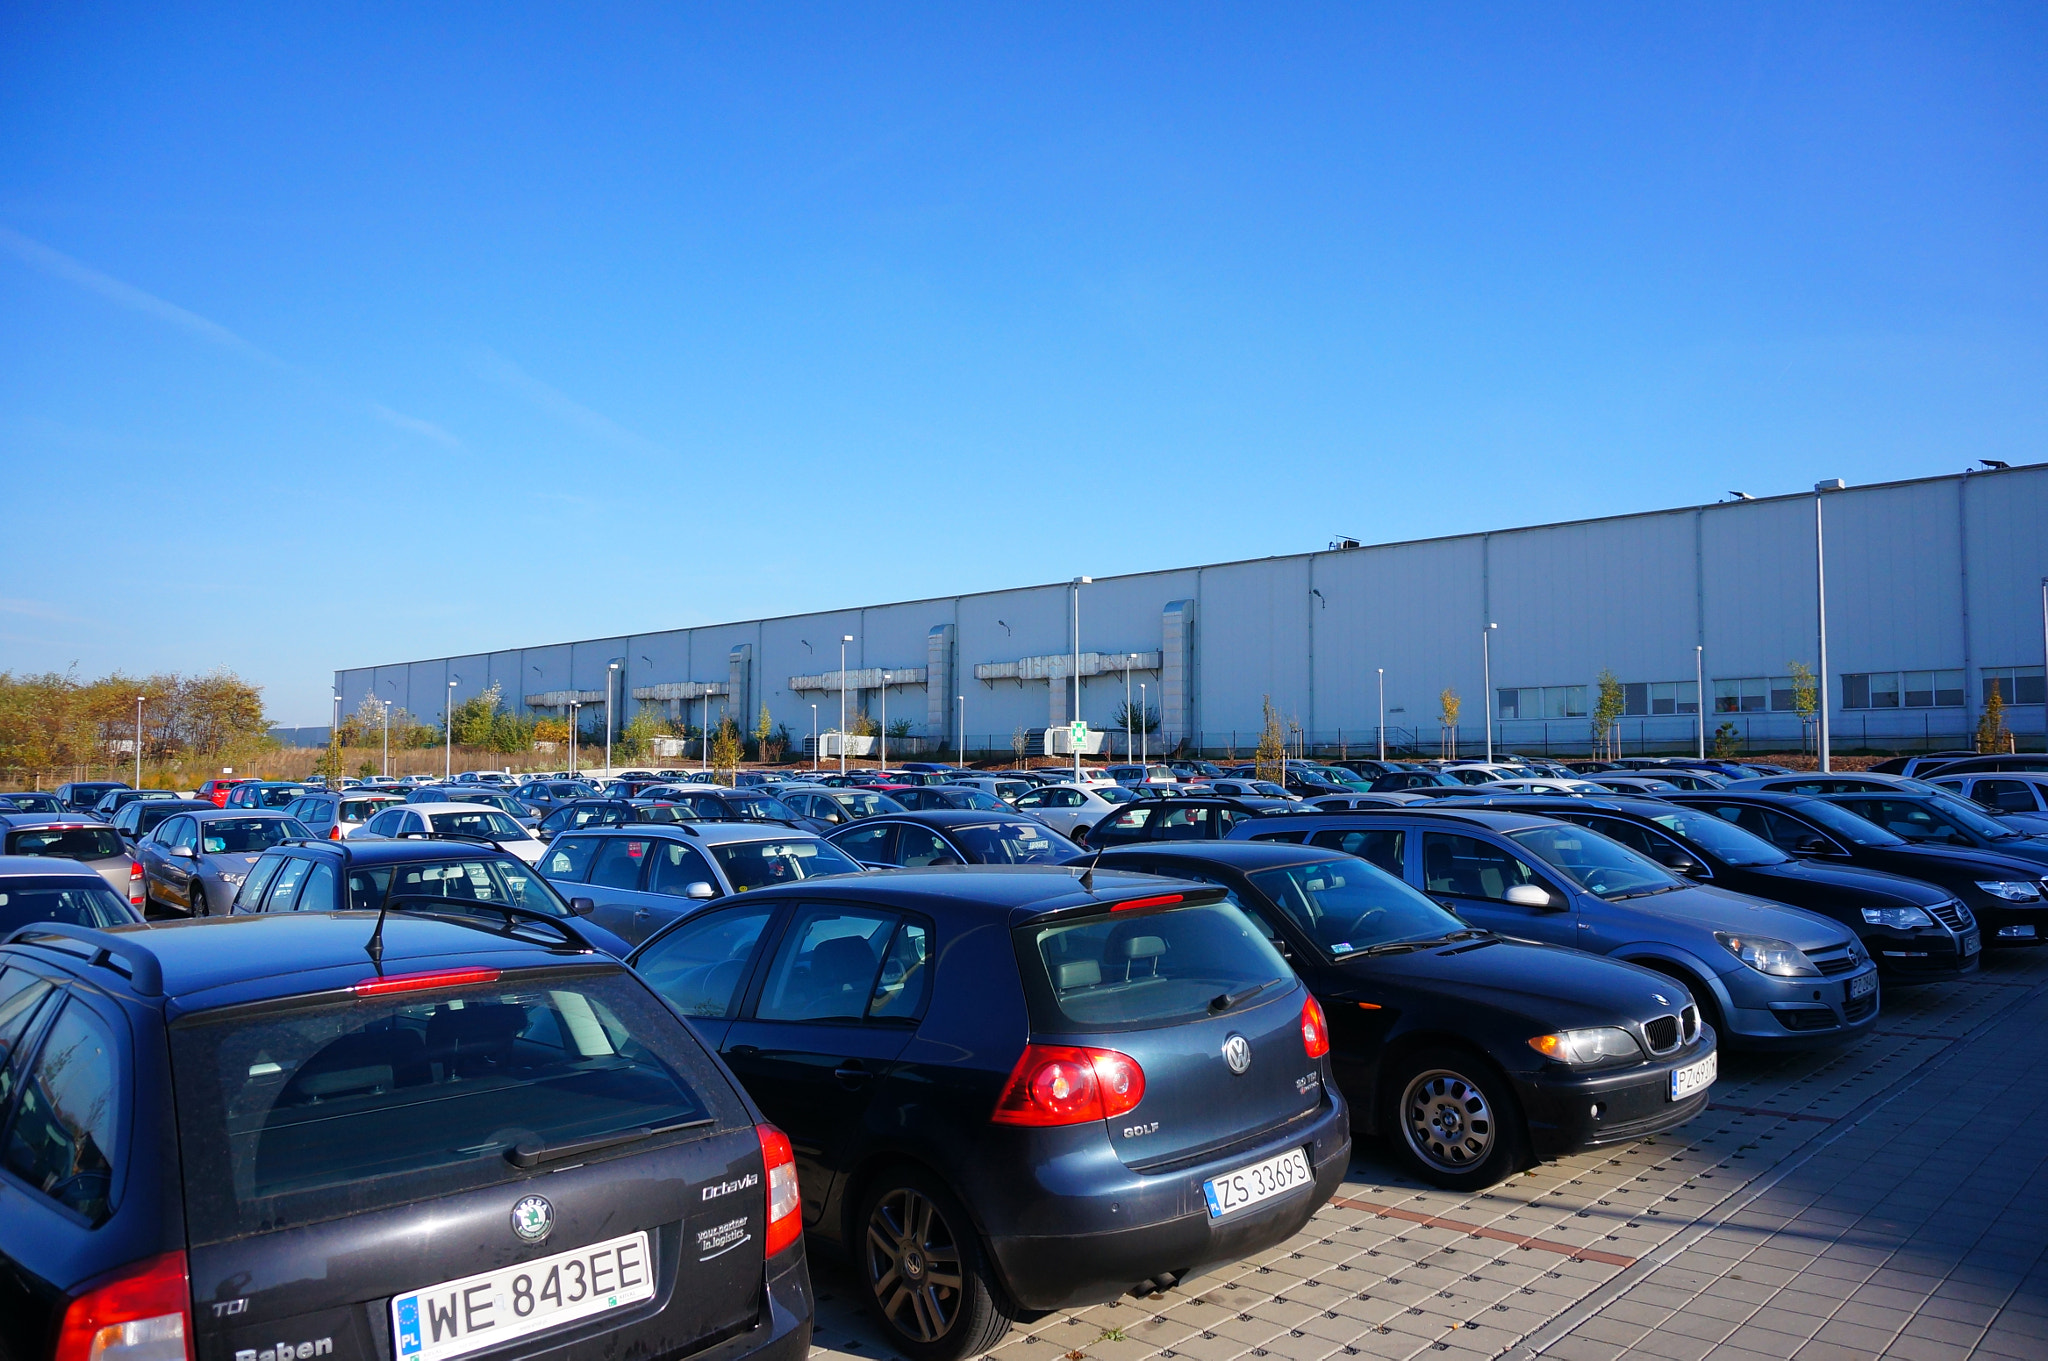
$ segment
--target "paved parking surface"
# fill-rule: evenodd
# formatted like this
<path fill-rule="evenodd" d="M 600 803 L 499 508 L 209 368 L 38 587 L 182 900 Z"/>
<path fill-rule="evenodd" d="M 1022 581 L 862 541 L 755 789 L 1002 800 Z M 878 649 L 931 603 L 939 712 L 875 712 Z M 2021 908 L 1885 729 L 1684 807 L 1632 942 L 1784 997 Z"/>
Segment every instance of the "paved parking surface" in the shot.
<path fill-rule="evenodd" d="M 1346 1185 L 1300 1236 L 1265 1256 L 1192 1280 L 1168 1294 L 1056 1315 L 1013 1331 L 992 1355 L 1000 1361 L 1105 1361 L 1456 1357 L 1663 1358 L 1667 1361 L 1828 1361 L 1855 1356 L 2048 1358 L 2048 1137 L 2048 950 L 1996 958 L 1974 979 L 1888 993 L 1877 1030 L 1846 1050 L 1768 1058 L 1725 1055 L 1712 1106 L 1689 1126 L 1650 1141 L 1549 1163 L 1484 1194 L 1457 1196 L 1405 1179 L 1374 1143 L 1361 1143 Z M 812 1264 L 820 1299 L 817 1350 L 846 1357 L 894 1356 L 860 1311 L 853 1273 L 819 1253 Z"/>

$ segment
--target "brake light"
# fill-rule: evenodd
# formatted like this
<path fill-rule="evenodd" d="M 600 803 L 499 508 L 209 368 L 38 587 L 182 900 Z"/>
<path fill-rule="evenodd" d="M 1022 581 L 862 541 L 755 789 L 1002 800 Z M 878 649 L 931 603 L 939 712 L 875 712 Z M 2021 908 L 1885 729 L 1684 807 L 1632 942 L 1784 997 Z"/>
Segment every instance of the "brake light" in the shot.
<path fill-rule="evenodd" d="M 459 986 L 496 981 L 502 975 L 499 969 L 475 966 L 366 978 L 354 984 L 352 990 L 358 997 L 365 997 Z"/>
<path fill-rule="evenodd" d="M 1061 1126 L 1111 1118 L 1135 1108 L 1143 1098 L 1146 1083 L 1141 1066 L 1128 1055 L 1107 1049 L 1029 1044 L 1017 1062 L 991 1117 L 994 1123 L 1030 1126 Z"/>
<path fill-rule="evenodd" d="M 145 877 L 141 863 L 131 860 L 129 879 L 129 898 L 131 905 L 139 907 L 145 905 L 146 899 Z"/>
<path fill-rule="evenodd" d="M 1306 999 L 1301 1018 L 1302 1035 L 1307 1058 L 1320 1058 L 1329 1053 L 1331 1047 L 1325 1014 L 1317 1001 L 1311 996 Z"/>
<path fill-rule="evenodd" d="M 328 839 L 332 839 L 337 840 L 342 839 L 341 827 L 338 821 L 334 828 L 331 829 Z"/>
<path fill-rule="evenodd" d="M 792 1146 L 786 1135 L 772 1124 L 757 1125 L 766 1179 L 767 1220 L 764 1236 L 764 1256 L 773 1257 L 797 1242 L 802 1232 L 801 1200 Z"/>
<path fill-rule="evenodd" d="M 1183 902 L 1183 894 L 1165 894 L 1116 902 L 1111 905 L 1111 912 L 1122 911 L 1177 904 Z"/>
<path fill-rule="evenodd" d="M 193 1332 L 186 1261 L 182 1251 L 140 1261 L 88 1284 L 66 1309 L 54 1353 L 54 1361 L 191 1361 Z"/>

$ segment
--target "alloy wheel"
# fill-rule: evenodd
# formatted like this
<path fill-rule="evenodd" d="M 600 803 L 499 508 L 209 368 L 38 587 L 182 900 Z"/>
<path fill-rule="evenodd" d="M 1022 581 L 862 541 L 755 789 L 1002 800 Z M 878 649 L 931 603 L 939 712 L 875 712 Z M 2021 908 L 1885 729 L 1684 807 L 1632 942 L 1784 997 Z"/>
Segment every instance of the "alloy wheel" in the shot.
<path fill-rule="evenodd" d="M 963 1281 L 960 1249 L 950 1226 L 931 1199 L 911 1187 L 898 1187 L 876 1202 L 867 1227 L 865 1252 L 868 1276 L 882 1315 L 907 1338 L 926 1343 L 935 1342 L 951 1330 L 960 1308 Z"/>
<path fill-rule="evenodd" d="M 1413 1152 L 1426 1163 L 1447 1172 L 1467 1171 L 1484 1162 L 1496 1144 L 1496 1116 L 1484 1093 L 1473 1081 L 1453 1070 L 1436 1068 L 1419 1073 L 1411 1080 L 1403 1096 L 1401 1112 L 1403 1134 Z"/>

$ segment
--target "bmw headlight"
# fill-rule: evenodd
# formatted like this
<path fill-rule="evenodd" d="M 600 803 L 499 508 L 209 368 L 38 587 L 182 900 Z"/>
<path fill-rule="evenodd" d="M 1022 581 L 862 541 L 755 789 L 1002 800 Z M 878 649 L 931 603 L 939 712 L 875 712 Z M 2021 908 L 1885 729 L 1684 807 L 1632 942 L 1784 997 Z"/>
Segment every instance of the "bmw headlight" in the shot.
<path fill-rule="evenodd" d="M 1598 1027 L 1541 1035 L 1527 1041 L 1531 1048 L 1548 1058 L 1577 1066 L 1587 1066 L 1625 1060 L 1632 1061 L 1642 1058 L 1641 1050 L 1634 1038 L 1618 1027 Z"/>
<path fill-rule="evenodd" d="M 1933 926 L 1933 922 L 1928 913 L 1921 908 L 1909 907 L 1861 908 L 1862 920 L 1867 924 L 1906 930 Z"/>
<path fill-rule="evenodd" d="M 2029 881 L 1977 881 L 1976 887 L 1992 896 L 2012 902 L 2039 902 L 2042 897 L 2040 885 Z"/>
<path fill-rule="evenodd" d="M 1761 973 L 1776 977 L 1819 977 L 1821 972 L 1800 950 L 1788 942 L 1773 938 L 1716 932 L 1715 939 L 1744 964 Z"/>

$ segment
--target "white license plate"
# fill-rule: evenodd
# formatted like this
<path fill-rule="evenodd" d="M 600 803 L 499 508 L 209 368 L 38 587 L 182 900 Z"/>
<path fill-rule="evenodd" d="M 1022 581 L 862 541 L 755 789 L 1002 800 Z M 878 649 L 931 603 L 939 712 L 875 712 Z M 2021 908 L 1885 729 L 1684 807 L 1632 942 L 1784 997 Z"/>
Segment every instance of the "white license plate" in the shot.
<path fill-rule="evenodd" d="M 1312 1179 L 1305 1150 L 1295 1149 L 1204 1182 L 1203 1189 L 1212 1219 L 1224 1217 L 1309 1184 Z"/>
<path fill-rule="evenodd" d="M 1674 1101 L 1682 1100 L 1708 1087 L 1716 1080 L 1718 1073 L 1718 1054 L 1714 1053 L 1688 1066 L 1674 1070 L 1670 1076 L 1670 1099 Z"/>
<path fill-rule="evenodd" d="M 398 1294 L 389 1302 L 396 1361 L 443 1361 L 493 1347 L 530 1334 L 647 1300 L 655 1294 L 648 1232 L 641 1231 L 528 1262 Z"/>
<path fill-rule="evenodd" d="M 1876 991 L 1877 987 L 1877 975 L 1873 972 L 1850 978 L 1847 984 L 1847 997 L 1852 1000 Z"/>

